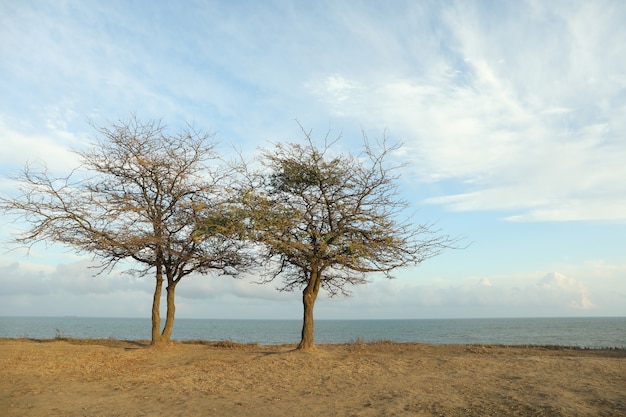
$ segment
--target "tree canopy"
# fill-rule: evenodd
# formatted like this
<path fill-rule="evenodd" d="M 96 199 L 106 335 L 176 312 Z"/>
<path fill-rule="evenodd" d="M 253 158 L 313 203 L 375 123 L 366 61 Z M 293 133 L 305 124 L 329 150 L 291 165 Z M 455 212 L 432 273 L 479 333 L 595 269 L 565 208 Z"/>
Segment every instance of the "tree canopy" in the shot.
<path fill-rule="evenodd" d="M 319 147 L 309 132 L 304 131 L 305 143 L 279 143 L 259 153 L 260 168 L 251 172 L 244 163 L 236 168 L 222 162 L 212 134 L 195 130 L 190 126 L 172 135 L 160 121 L 141 122 L 134 115 L 127 120 L 96 128 L 98 138 L 87 147 L 74 151 L 82 163 L 65 176 L 55 177 L 43 165 L 37 169 L 29 164 L 14 178 L 19 185 L 16 196 L 0 198 L 0 208 L 15 215 L 27 228 L 15 237 L 15 243 L 27 246 L 43 241 L 63 244 L 81 253 L 92 254 L 101 272 L 121 266 L 129 272 L 141 275 L 154 274 L 155 282 L 152 307 L 152 345 L 159 345 L 170 341 L 175 317 L 175 289 L 182 279 L 192 273 L 205 274 L 213 272 L 235 276 L 260 264 L 267 266 L 259 281 L 263 284 L 282 278 L 281 291 L 302 290 L 304 313 L 300 348 L 307 349 L 314 347 L 314 306 L 321 288 L 331 296 L 350 294 L 350 286 L 366 283 L 367 274 L 378 273 L 390 278 L 395 269 L 419 264 L 449 248 L 456 247 L 457 239 L 443 234 L 430 223 L 416 223 L 406 212 L 409 204 L 398 196 L 399 167 L 389 162 L 399 145 L 390 145 L 386 137 L 372 144 L 364 133 L 361 153 L 337 153 L 333 147 L 339 142 L 326 136 Z M 167 308 L 165 324 L 161 332 L 160 303 L 164 283 L 166 289 Z"/>
<path fill-rule="evenodd" d="M 160 121 L 141 122 L 133 116 L 128 120 L 97 128 L 97 139 L 88 148 L 75 151 L 81 162 L 81 166 L 62 177 L 52 176 L 44 166 L 37 170 L 28 164 L 16 178 L 20 192 L 14 197 L 0 199 L 0 207 L 14 214 L 29 227 L 15 238 L 15 243 L 29 246 L 42 241 L 61 243 L 79 252 L 91 254 L 97 259 L 101 270 L 111 269 L 123 261 L 135 261 L 128 271 L 142 275 L 154 272 L 155 284 L 152 311 L 152 344 L 159 344 L 170 340 L 175 314 L 174 294 L 176 286 L 182 278 L 192 273 L 206 274 L 213 271 L 234 276 L 250 265 L 249 251 L 245 250 L 240 226 L 228 215 L 232 175 L 220 160 L 212 134 L 198 131 L 189 126 L 178 133 L 170 134 Z M 167 291 L 167 310 L 165 327 L 160 333 L 160 303 L 163 281 Z M 204 225 L 203 234 L 196 233 L 199 222 Z"/>
<path fill-rule="evenodd" d="M 456 239 L 441 234 L 430 224 L 415 224 L 406 216 L 407 202 L 398 197 L 398 166 L 388 165 L 388 159 L 399 146 L 390 146 L 385 138 L 373 145 L 364 133 L 363 151 L 358 154 L 333 154 L 332 145 L 337 141 L 329 141 L 327 135 L 322 146 L 316 146 L 310 132 L 305 132 L 305 144 L 276 144 L 274 148 L 262 151 L 260 159 L 263 168 L 247 176 L 250 180 L 248 188 L 242 192 L 242 206 L 247 208 L 253 241 L 261 243 L 266 249 L 266 260 L 276 267 L 263 277 L 263 282 L 270 282 L 281 276 L 283 283 L 281 290 L 303 289 L 304 318 L 300 348 L 307 349 L 314 346 L 313 308 L 321 287 L 331 295 L 349 294 L 348 285 L 364 284 L 368 273 L 381 273 L 390 279 L 393 271 L 399 268 L 420 263 L 455 245 Z"/>

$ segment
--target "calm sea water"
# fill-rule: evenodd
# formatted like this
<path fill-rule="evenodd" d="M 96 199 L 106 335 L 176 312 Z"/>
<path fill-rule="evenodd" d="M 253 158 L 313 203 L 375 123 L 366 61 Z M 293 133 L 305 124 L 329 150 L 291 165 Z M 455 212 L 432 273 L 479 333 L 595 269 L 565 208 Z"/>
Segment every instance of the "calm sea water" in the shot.
<path fill-rule="evenodd" d="M 417 342 L 439 344 L 458 344 L 553 345 L 587 347 L 607 347 L 626 348 L 626 317 L 609 318 L 531 318 L 499 319 L 440 319 L 418 320 L 316 320 L 315 335 L 316 343 L 343 343 L 358 340 L 391 340 L 401 342 Z M 59 335 L 80 338 L 111 338 L 129 340 L 150 340 L 150 320 L 137 318 L 74 318 L 0 317 L 0 337 L 54 338 Z M 242 343 L 256 342 L 262 344 L 298 343 L 300 335 L 301 322 L 297 320 L 226 320 L 204 319 L 176 319 L 172 339 L 181 340 L 230 340 Z"/>

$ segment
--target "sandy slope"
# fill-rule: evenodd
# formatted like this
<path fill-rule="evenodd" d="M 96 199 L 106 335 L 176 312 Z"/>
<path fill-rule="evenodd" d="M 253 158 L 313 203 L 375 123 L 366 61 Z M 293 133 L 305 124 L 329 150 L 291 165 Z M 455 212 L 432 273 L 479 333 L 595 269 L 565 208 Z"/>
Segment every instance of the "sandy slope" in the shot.
<path fill-rule="evenodd" d="M 0 416 L 319 416 L 611 416 L 626 415 L 626 350 L 583 350 L 559 348 L 405 344 L 382 342 L 319 346 L 315 352 L 293 351 L 294 346 L 246 346 L 223 343 L 174 344 L 162 350 L 147 349 L 144 342 L 124 342 L 108 340 L 64 340 L 42 341 L 0 339 Z"/>

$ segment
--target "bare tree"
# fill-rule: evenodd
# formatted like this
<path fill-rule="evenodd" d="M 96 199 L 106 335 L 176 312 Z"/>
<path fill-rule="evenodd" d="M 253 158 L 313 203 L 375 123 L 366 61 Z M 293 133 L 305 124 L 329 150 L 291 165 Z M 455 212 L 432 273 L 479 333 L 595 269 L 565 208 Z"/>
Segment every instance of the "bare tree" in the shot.
<path fill-rule="evenodd" d="M 37 171 L 28 166 L 17 176 L 19 191 L 15 197 L 0 199 L 0 208 L 17 215 L 17 219 L 30 227 L 16 236 L 13 243 L 29 246 L 42 241 L 61 243 L 81 253 L 92 254 L 98 261 L 99 273 L 108 271 L 122 262 L 129 272 L 142 275 L 154 272 L 155 284 L 152 308 L 152 344 L 157 345 L 169 342 L 173 328 L 175 312 L 175 289 L 182 278 L 192 273 L 204 274 L 213 271 L 233 276 L 250 265 L 240 237 L 241 229 L 229 214 L 228 203 L 232 177 L 219 161 L 212 134 L 200 132 L 189 127 L 176 134 L 168 134 L 160 121 L 141 122 L 133 115 L 129 120 L 97 128 L 98 138 L 87 150 L 74 150 L 83 164 L 64 177 L 53 177 L 45 167 Z M 161 333 L 160 302 L 164 281 L 167 293 L 167 310 L 165 324 Z M 196 226 L 200 221 L 205 226 L 202 235 L 198 234 Z"/>
<path fill-rule="evenodd" d="M 276 268 L 265 274 L 262 282 L 270 282 L 281 276 L 284 284 L 278 290 L 288 291 L 303 287 L 304 318 L 299 349 L 311 349 L 314 345 L 314 326 L 313 309 L 321 287 L 331 295 L 349 295 L 348 286 L 363 284 L 367 273 L 381 273 L 390 279 L 392 270 L 409 265 L 416 265 L 448 248 L 455 246 L 457 239 L 441 234 L 429 224 L 413 224 L 408 217 L 402 217 L 408 203 L 398 197 L 397 183 L 399 166 L 388 166 L 386 160 L 399 146 L 388 146 L 385 138 L 373 147 L 365 134 L 363 152 L 355 156 L 351 154 L 331 155 L 331 147 L 336 141 L 329 141 L 327 135 L 321 148 L 316 146 L 310 132 L 304 131 L 306 144 L 276 144 L 273 149 L 262 151 L 261 160 L 263 168 L 248 176 L 252 180 L 247 190 L 242 192 L 242 205 L 248 209 L 253 240 L 267 247 L 267 257 Z"/>

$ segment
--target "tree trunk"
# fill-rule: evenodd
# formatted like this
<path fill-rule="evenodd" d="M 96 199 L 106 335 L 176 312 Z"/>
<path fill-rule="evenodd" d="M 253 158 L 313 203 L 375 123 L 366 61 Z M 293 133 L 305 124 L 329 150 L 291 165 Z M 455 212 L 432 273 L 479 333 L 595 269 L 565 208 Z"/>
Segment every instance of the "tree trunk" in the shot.
<path fill-rule="evenodd" d="M 314 318 L 313 314 L 315 302 L 319 291 L 321 281 L 319 273 L 314 270 L 311 274 L 309 281 L 303 292 L 303 299 L 304 311 L 303 324 L 301 336 L 301 341 L 296 349 L 308 350 L 314 348 Z"/>
<path fill-rule="evenodd" d="M 163 331 L 161 335 L 161 343 L 169 343 L 173 329 L 175 314 L 175 289 L 176 283 L 170 281 L 166 289 L 167 291 L 167 309 L 165 325 Z"/>
<path fill-rule="evenodd" d="M 155 290 L 154 292 L 152 308 L 152 334 L 151 345 L 155 346 L 156 345 L 160 344 L 161 340 L 160 329 L 160 302 L 162 291 L 163 278 L 162 273 L 162 269 L 160 265 L 157 265 L 156 280 Z"/>

